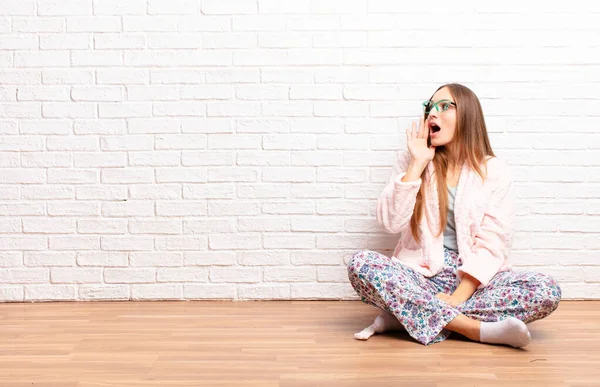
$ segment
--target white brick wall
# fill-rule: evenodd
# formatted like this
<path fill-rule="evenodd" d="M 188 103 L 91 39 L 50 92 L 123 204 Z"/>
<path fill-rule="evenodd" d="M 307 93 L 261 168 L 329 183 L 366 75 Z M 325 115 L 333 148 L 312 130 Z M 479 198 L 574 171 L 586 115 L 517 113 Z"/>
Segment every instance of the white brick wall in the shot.
<path fill-rule="evenodd" d="M 420 105 L 441 83 L 460 82 L 472 88 L 482 101 L 494 150 L 514 167 L 519 211 L 513 258 L 517 266 L 550 274 L 561 280 L 565 298 L 600 298 L 600 79 L 598 45 L 600 6 L 594 2 L 436 1 L 427 3 L 383 0 L 0 0 L 0 301 L 171 299 L 357 299 L 346 277 L 345 264 L 356 249 L 373 249 L 389 253 L 397 237 L 384 234 L 374 219 L 375 200 L 388 177 L 396 150 L 405 148 L 403 130 L 420 114 Z"/>

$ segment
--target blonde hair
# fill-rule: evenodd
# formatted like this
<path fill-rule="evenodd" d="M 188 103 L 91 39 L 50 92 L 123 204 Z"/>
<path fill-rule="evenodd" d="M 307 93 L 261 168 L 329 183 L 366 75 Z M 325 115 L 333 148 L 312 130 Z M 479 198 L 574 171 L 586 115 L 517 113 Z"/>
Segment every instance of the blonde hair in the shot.
<path fill-rule="evenodd" d="M 473 91 L 465 86 L 455 83 L 450 83 L 440 87 L 435 91 L 447 87 L 456 104 L 456 128 L 452 145 L 454 153 L 445 146 L 436 146 L 433 162 L 439 200 L 440 220 L 439 236 L 446 229 L 448 209 L 448 194 L 446 180 L 449 167 L 460 165 L 464 162 L 483 179 L 486 179 L 480 165 L 484 162 L 487 156 L 495 156 L 492 150 L 489 139 L 482 109 L 478 98 Z M 420 175 L 423 182 L 417 194 L 415 206 L 410 222 L 411 232 L 416 241 L 420 243 L 420 237 L 418 231 L 418 226 L 423 213 L 426 189 L 426 175 L 427 169 Z M 453 153 L 457 159 L 450 160 Z M 431 141 L 428 137 L 428 146 Z"/>

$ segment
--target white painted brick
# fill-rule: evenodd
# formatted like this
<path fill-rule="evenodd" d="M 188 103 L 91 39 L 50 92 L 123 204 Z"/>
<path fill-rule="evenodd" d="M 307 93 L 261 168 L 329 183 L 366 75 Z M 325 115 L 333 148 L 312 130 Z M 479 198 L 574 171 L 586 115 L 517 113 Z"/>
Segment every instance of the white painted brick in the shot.
<path fill-rule="evenodd" d="M 112 0 L 93 0 L 94 11 L 94 15 L 133 15 L 137 14 L 140 15 L 146 13 L 147 5 L 145 0 L 135 0 L 126 2 L 126 3 L 118 1 Z"/>
<path fill-rule="evenodd" d="M 44 215 L 45 213 L 44 203 L 7 203 L 5 204 L 0 204 L 0 215 L 11 215 L 15 216 L 26 215 Z"/>
<path fill-rule="evenodd" d="M 238 260 L 241 265 L 248 266 L 262 266 L 285 265 L 290 263 L 290 252 L 286 250 L 262 250 L 260 251 L 243 251 L 237 252 Z"/>
<path fill-rule="evenodd" d="M 221 183 L 212 183 L 210 184 L 185 184 L 183 187 L 183 199 L 235 199 L 235 187 L 233 184 Z"/>
<path fill-rule="evenodd" d="M 178 120 L 168 119 L 170 118 L 162 119 L 134 119 L 128 119 L 127 122 L 128 132 L 131 134 L 147 134 L 170 133 L 176 133 L 180 131 L 180 123 Z M 115 134 L 121 134 L 120 132 Z"/>
<path fill-rule="evenodd" d="M 0 269 L 0 284 L 9 284 L 20 283 L 24 284 L 39 283 L 47 283 L 49 279 L 49 270 L 42 268 L 27 268 L 23 269 Z"/>
<path fill-rule="evenodd" d="M 106 283 L 120 283 L 125 284 L 148 283 L 155 283 L 156 269 L 152 268 L 106 268 L 104 271 L 104 279 Z"/>
<path fill-rule="evenodd" d="M 375 221 L 371 218 L 355 218 L 351 219 L 346 219 L 344 223 L 343 230 L 349 233 L 380 233 L 384 232 L 383 228 Z"/>
<path fill-rule="evenodd" d="M 82 266 L 89 266 L 112 267 L 123 267 L 128 265 L 128 260 L 127 253 L 123 252 L 106 252 L 81 252 L 77 254 L 77 265 Z"/>
<path fill-rule="evenodd" d="M 315 205 L 313 201 L 292 201 L 288 200 L 284 202 L 262 202 L 262 213 L 265 214 L 312 214 L 315 212 Z"/>
<path fill-rule="evenodd" d="M 319 150 L 323 149 L 328 150 L 366 150 L 369 145 L 369 140 L 367 136 L 361 135 L 348 135 L 344 137 L 333 135 L 323 135 L 318 137 L 318 144 L 317 146 Z"/>
<path fill-rule="evenodd" d="M 119 85 L 125 84 L 134 85 L 147 84 L 150 77 L 148 70 L 142 69 L 114 68 L 116 69 L 103 69 L 101 68 L 96 71 L 98 84 Z"/>
<path fill-rule="evenodd" d="M 24 261 L 25 265 L 30 267 L 59 266 L 74 266 L 76 262 L 76 252 L 24 252 Z"/>
<path fill-rule="evenodd" d="M 18 168 L 0 168 L 0 184 L 23 184 L 42 183 L 46 182 L 46 175 L 42 169 L 36 168 L 38 169 L 30 168 L 32 169 Z"/>
<path fill-rule="evenodd" d="M 172 31 L 177 31 L 178 18 L 173 16 L 153 16 L 146 15 L 142 16 L 123 16 L 123 31 L 132 32 L 159 32 L 163 31 L 167 32 Z"/>
<path fill-rule="evenodd" d="M 157 282 L 208 282 L 208 268 L 193 268 L 187 267 L 185 268 L 157 268 Z"/>
<path fill-rule="evenodd" d="M 102 216 L 111 217 L 154 216 L 154 204 L 151 202 L 139 200 L 131 200 L 133 201 L 119 202 L 106 202 L 102 203 Z"/>
<path fill-rule="evenodd" d="M 313 149 L 316 147 L 317 139 L 315 135 L 301 135 L 295 134 L 293 135 L 279 134 L 277 135 L 267 135 L 263 136 L 263 148 L 267 150 L 271 149 L 280 150 L 304 150 Z"/>
<path fill-rule="evenodd" d="M 356 31 L 338 31 L 336 32 L 326 32 L 313 35 L 312 42 L 313 47 L 320 48 L 335 48 L 339 47 L 346 48 L 357 48 L 366 46 L 367 42 L 367 36 L 364 32 Z"/>
<path fill-rule="evenodd" d="M 51 17 L 47 18 L 41 17 L 32 18 L 22 17 L 17 17 L 17 12 L 15 7 L 11 7 L 11 14 L 13 15 L 12 28 L 13 32 L 29 33 L 44 32 L 52 32 L 57 33 L 65 31 L 65 23 L 64 19 Z M 25 2 L 16 2 L 20 4 Z M 67 26 L 69 25 L 67 21 Z M 13 6 L 17 4 L 13 4 Z"/>
<path fill-rule="evenodd" d="M 209 167 L 208 182 L 251 182 L 257 180 L 258 172 L 255 168 L 243 167 L 238 167 L 234 168 L 230 167 Z"/>
<path fill-rule="evenodd" d="M 315 244 L 315 235 L 286 233 L 269 233 L 263 235 L 263 247 L 267 249 L 307 249 L 314 248 Z"/>
<path fill-rule="evenodd" d="M 137 184 L 129 188 L 129 197 L 132 199 L 176 199 L 181 197 L 181 189 L 179 185 L 157 184 L 141 185 Z M 116 197 L 115 199 L 124 200 L 127 196 L 126 189 L 124 197 Z M 125 186 L 120 188 L 126 188 Z"/>
<path fill-rule="evenodd" d="M 83 153 L 74 153 L 74 164 L 76 168 L 111 167 L 125 167 L 127 163 L 127 158 L 125 152 L 112 152 L 108 153 L 104 152 L 89 152 Z"/>
<path fill-rule="evenodd" d="M 285 29 L 285 19 L 276 15 L 255 15 L 251 16 L 233 16 L 231 25 L 233 31 L 281 31 Z"/>
<path fill-rule="evenodd" d="M 123 135 L 126 131 L 126 124 L 124 120 L 114 119 L 108 120 L 76 120 L 73 124 L 74 132 L 75 134 L 86 135 L 96 134 L 101 135 Z"/>
<path fill-rule="evenodd" d="M 317 236 L 316 243 L 316 247 L 320 249 L 356 249 L 357 246 L 364 246 L 367 244 L 368 238 L 364 236 L 340 235 L 325 235 L 321 236 Z"/>
<path fill-rule="evenodd" d="M 300 267 L 296 266 L 294 267 L 266 267 L 264 270 L 264 281 L 271 282 L 312 282 L 316 281 L 316 267 Z"/>
<path fill-rule="evenodd" d="M 21 101 L 66 101 L 70 100 L 69 87 L 65 86 L 25 86 L 17 89 L 17 99 Z"/>
<path fill-rule="evenodd" d="M 350 186 L 344 186 L 344 197 L 348 199 L 378 199 L 383 189 L 382 187 L 370 185 L 358 185 L 357 184 Z"/>
<path fill-rule="evenodd" d="M 262 83 L 314 83 L 314 70 L 310 70 L 301 68 L 265 68 L 261 70 L 260 79 Z"/>
<path fill-rule="evenodd" d="M 344 231 L 344 218 L 316 216 L 295 216 L 291 218 L 291 231 L 308 232 L 340 232 Z"/>
<path fill-rule="evenodd" d="M 19 130 L 18 127 L 18 123 L 14 121 L 6 121 L 0 120 L 0 134 L 4 134 L 13 135 L 18 134 Z"/>
<path fill-rule="evenodd" d="M 210 281 L 216 283 L 255 283 L 260 281 L 261 273 L 260 268 L 246 267 L 224 267 L 220 268 L 212 268 L 210 271 Z"/>
<path fill-rule="evenodd" d="M 188 100 L 188 99 L 197 100 L 209 100 L 213 99 L 218 100 L 226 100 L 231 99 L 232 95 L 232 88 L 228 86 L 219 85 L 209 86 L 204 85 L 199 87 L 197 86 L 181 86 L 179 95 L 181 99 Z"/>
<path fill-rule="evenodd" d="M 254 34 L 246 32 L 247 33 L 219 32 L 217 33 L 207 32 L 202 34 L 203 47 L 207 49 L 251 49 L 257 47 L 257 38 Z"/>
<path fill-rule="evenodd" d="M 94 186 L 80 186 L 76 187 L 76 198 L 80 200 L 123 200 L 127 199 L 127 187 L 121 186 L 99 185 Z"/>
<path fill-rule="evenodd" d="M 261 137 L 257 135 L 252 135 L 244 134 L 240 135 L 218 134 L 210 134 L 208 137 L 208 149 L 261 149 Z"/>
<path fill-rule="evenodd" d="M 2 286 L 0 289 L 0 299 L 5 302 L 22 302 L 24 299 L 24 291 L 22 286 Z"/>
<path fill-rule="evenodd" d="M 38 151 L 43 150 L 44 142 L 42 138 L 37 138 L 33 136 L 4 136 L 0 137 L 0 150 L 5 151 Z M 51 150 L 57 150 L 55 149 L 48 149 Z"/>
<path fill-rule="evenodd" d="M 312 182 L 315 180 L 316 172 L 314 168 L 308 167 L 265 167 L 263 170 L 263 181 L 268 182 L 292 182 L 296 183 L 303 182 Z"/>
<path fill-rule="evenodd" d="M 92 15 L 92 1 L 86 0 L 85 1 L 79 0 L 63 0 L 59 1 L 55 0 L 39 0 L 37 3 L 37 11 L 38 15 L 45 16 Z"/>
<path fill-rule="evenodd" d="M 65 234 L 74 233 L 76 229 L 76 222 L 74 219 L 58 218 L 47 218 L 31 217 L 22 220 L 23 224 L 23 233 L 55 234 Z"/>
<path fill-rule="evenodd" d="M 262 133 L 289 132 L 289 124 L 284 120 L 246 120 L 240 119 L 236 121 L 236 133 Z"/>
<path fill-rule="evenodd" d="M 148 14 L 198 14 L 200 11 L 200 0 L 173 0 L 166 3 L 160 0 L 148 0 Z"/>
<path fill-rule="evenodd" d="M 207 213 L 207 206 L 205 201 L 172 201 L 166 202 L 164 201 L 156 203 L 156 214 L 160 216 L 205 216 Z"/>
<path fill-rule="evenodd" d="M 292 292 L 291 299 L 298 299 L 332 300 L 334 299 L 338 300 L 342 298 L 344 294 L 344 284 L 334 283 L 299 283 L 297 284 L 291 284 L 291 290 Z"/>
<path fill-rule="evenodd" d="M 43 117 L 52 118 L 93 118 L 97 116 L 96 107 L 93 103 L 59 102 L 47 102 L 42 105 L 42 113 Z"/>
<path fill-rule="evenodd" d="M 261 235 L 258 233 L 238 233 L 236 234 L 213 234 L 209 236 L 209 246 L 211 250 L 252 250 L 261 248 Z"/>
<path fill-rule="evenodd" d="M 0 219 L 0 233 L 15 233 L 20 232 L 22 231 L 21 222 L 17 219 Z"/>
<path fill-rule="evenodd" d="M 264 217 L 250 217 L 246 218 L 238 218 L 238 230 L 242 232 L 281 232 L 290 231 L 290 223 L 289 219 L 285 218 Z"/>
<path fill-rule="evenodd" d="M 181 156 L 179 152 L 175 151 L 156 151 L 152 152 L 129 152 L 129 166 L 175 166 L 180 165 L 181 161 Z"/>
<path fill-rule="evenodd" d="M 212 284 L 184 284 L 184 291 L 183 289 L 185 299 L 226 299 L 228 300 L 235 299 L 235 286 L 232 284 L 220 284 L 216 285 Z"/>
<path fill-rule="evenodd" d="M 290 299 L 290 284 L 260 284 L 258 285 L 238 285 L 238 292 L 239 298 L 244 299 L 252 299 L 259 300 L 263 299 L 267 300 L 278 299 Z"/>
<path fill-rule="evenodd" d="M 25 287 L 25 301 L 73 301 L 77 299 L 77 288 L 73 285 L 29 285 Z"/>
<path fill-rule="evenodd" d="M 182 225 L 181 221 L 177 220 L 161 219 L 156 220 L 133 220 L 129 221 L 129 225 L 128 229 L 130 233 L 135 234 L 180 234 L 182 229 Z"/>
<path fill-rule="evenodd" d="M 72 159 L 72 155 L 68 153 L 54 152 L 46 152 L 42 153 L 34 152 L 23 153 L 21 159 L 21 165 L 24 167 L 70 167 L 73 163 Z"/>
<path fill-rule="evenodd" d="M 25 101 L 20 103 L 4 103 L 0 104 L 0 117 L 23 118 L 40 118 L 40 104 L 32 102 L 26 103 Z"/>
<path fill-rule="evenodd" d="M 102 183 L 107 183 L 111 184 L 124 183 L 132 184 L 137 183 L 152 183 L 154 180 L 154 174 L 152 170 L 148 168 L 121 168 L 117 169 L 102 169 Z"/>
<path fill-rule="evenodd" d="M 123 219 L 96 219 L 90 220 L 85 219 L 77 221 L 77 229 L 78 233 L 83 234 L 125 234 L 127 227 L 127 222 Z"/>
<path fill-rule="evenodd" d="M 308 117 L 313 115 L 313 103 L 309 101 L 285 101 L 283 102 L 266 102 L 262 104 L 262 114 L 267 117 Z"/>
<path fill-rule="evenodd" d="M 355 183 L 359 183 L 367 181 L 367 174 L 365 169 L 344 168 L 322 167 L 318 167 L 317 170 L 317 182 Z"/>
<path fill-rule="evenodd" d="M 271 165 L 276 166 L 288 165 L 291 163 L 289 161 L 290 157 L 288 152 L 282 151 L 264 151 L 260 152 L 244 151 L 239 151 L 237 158 L 237 165 L 265 166 Z"/>
<path fill-rule="evenodd" d="M 344 189 L 342 185 L 326 184 L 293 184 L 291 188 L 291 196 L 297 198 L 339 198 L 343 197 L 343 189 Z"/>
<path fill-rule="evenodd" d="M 48 245 L 51 250 L 98 250 L 100 247 L 100 241 L 98 237 L 94 236 L 50 236 Z"/>
<path fill-rule="evenodd" d="M 25 120 L 20 122 L 20 133 L 30 135 L 38 134 L 59 135 L 66 135 L 71 134 L 72 130 L 72 123 L 67 120 L 60 120 L 46 119 L 42 121 L 34 120 Z"/>
<path fill-rule="evenodd" d="M 184 133 L 232 133 L 232 122 L 228 119 L 202 118 L 191 118 L 189 119 L 183 118 L 181 124 L 181 131 Z"/>
<path fill-rule="evenodd" d="M 120 17 L 114 16 L 104 16 L 84 17 L 70 16 L 66 18 L 66 28 L 67 32 L 102 32 L 104 33 L 121 31 L 121 22 Z M 63 23 L 57 24 L 60 20 L 50 19 L 40 28 L 44 30 L 39 32 L 63 32 Z"/>
<path fill-rule="evenodd" d="M 42 69 L 42 79 L 44 84 L 94 84 L 94 72 L 87 69 Z"/>
<path fill-rule="evenodd" d="M 338 265 L 345 262 L 346 257 L 350 257 L 353 253 L 351 251 L 337 250 L 310 250 L 306 250 L 292 251 L 291 256 L 291 262 L 295 265 Z"/>
<path fill-rule="evenodd" d="M 167 237 L 157 237 L 155 243 L 157 250 L 177 251 L 176 250 L 208 250 L 208 238 L 203 236 L 169 236 Z"/>
<path fill-rule="evenodd" d="M 206 136 L 202 135 L 192 134 L 162 134 L 155 136 L 155 149 L 206 149 Z"/>
<path fill-rule="evenodd" d="M 171 299 L 178 300 L 183 297 L 182 285 L 172 284 L 161 284 L 157 285 L 133 285 L 131 288 L 132 300 L 158 300 Z"/>
<path fill-rule="evenodd" d="M 130 255 L 130 265 L 134 267 L 171 267 L 182 266 L 182 253 L 149 252 L 144 252 L 138 253 L 133 251 Z"/>
<path fill-rule="evenodd" d="M 293 16 L 288 19 L 288 29 L 295 31 L 335 31 L 339 30 L 340 24 L 339 16 L 331 15 L 321 16 L 323 15 L 304 15 L 300 16 Z"/>
<path fill-rule="evenodd" d="M 289 33 L 291 32 L 278 32 L 276 33 L 260 33 L 258 39 L 258 46 L 266 48 L 306 48 L 311 47 L 312 40 L 310 35 L 305 33 L 297 32 Z"/>
<path fill-rule="evenodd" d="M 48 246 L 48 242 L 46 237 L 38 236 L 10 236 L 8 237 L 0 237 L 0 250 L 23 250 L 27 251 L 38 250 L 45 250 Z"/>
<path fill-rule="evenodd" d="M 52 268 L 50 274 L 52 284 L 75 283 L 79 284 L 84 283 L 100 283 L 102 280 L 102 269 L 98 268 Z"/>
<path fill-rule="evenodd" d="M 214 200 L 208 203 L 208 212 L 209 216 L 218 216 L 245 215 L 259 215 L 261 212 L 261 207 L 259 202 L 255 201 L 248 201 L 242 200 L 232 201 L 224 200 L 220 201 Z"/>
<path fill-rule="evenodd" d="M 179 91 L 177 87 L 173 86 L 167 86 L 154 85 L 150 86 L 133 86 L 127 87 L 127 99 L 133 101 L 143 101 L 147 100 L 158 101 L 177 100 L 179 96 Z"/>
<path fill-rule="evenodd" d="M 79 297 L 84 300 L 129 300 L 129 287 L 126 285 L 117 285 L 113 286 L 109 285 L 94 285 L 81 285 L 79 288 Z"/>
<path fill-rule="evenodd" d="M 288 197 L 289 185 L 285 184 L 237 184 L 237 194 L 239 198 L 284 198 Z"/>
<path fill-rule="evenodd" d="M 161 183 L 181 182 L 188 183 L 206 183 L 208 176 L 207 168 L 195 168 L 187 167 L 185 168 L 175 167 L 156 168 L 156 182 Z"/>
<path fill-rule="evenodd" d="M 43 50 L 71 50 L 92 49 L 92 40 L 91 35 L 79 34 L 70 36 L 67 34 L 53 34 L 49 35 L 39 35 L 39 48 Z M 2 44 L 0 40 L 0 45 Z"/>
<path fill-rule="evenodd" d="M 12 69 L 8 70 L 4 69 L 0 71 L 0 81 L 5 85 L 16 84 L 20 85 L 27 84 L 39 84 L 41 79 L 39 70 L 19 69 Z M 9 58 L 0 56 L 0 61 L 3 58 Z"/>
<path fill-rule="evenodd" d="M 30 0 L 18 1 L 14 0 L 4 0 L 2 3 L 2 7 L 0 7 L 0 15 L 6 15 L 21 16 L 19 15 L 31 16 L 35 15 L 35 2 Z"/>
<path fill-rule="evenodd" d="M 123 57 L 122 52 L 115 50 L 79 50 L 71 52 L 71 65 L 75 67 L 84 67 L 107 66 L 123 66 Z"/>
<path fill-rule="evenodd" d="M 0 267 L 8 268 L 11 267 L 17 267 L 22 266 L 23 260 L 21 252 L 0 252 Z M 25 262 L 27 265 L 27 258 L 25 258 Z"/>
<path fill-rule="evenodd" d="M 346 283 L 349 281 L 348 274 L 348 270 L 346 266 L 325 266 L 317 268 L 317 280 L 320 282 L 337 282 Z"/>
<path fill-rule="evenodd" d="M 231 252 L 213 251 L 207 252 L 184 252 L 184 266 L 230 266 L 236 263 L 235 253 Z"/>

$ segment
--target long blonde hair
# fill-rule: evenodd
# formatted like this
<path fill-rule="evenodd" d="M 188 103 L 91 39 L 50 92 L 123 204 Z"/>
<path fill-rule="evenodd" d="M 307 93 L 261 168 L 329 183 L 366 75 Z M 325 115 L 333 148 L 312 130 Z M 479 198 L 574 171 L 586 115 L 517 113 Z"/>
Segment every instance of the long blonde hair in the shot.
<path fill-rule="evenodd" d="M 439 200 L 440 224 L 439 235 L 443 233 L 446 227 L 448 210 L 448 194 L 446 181 L 448 169 L 451 165 L 460 166 L 464 162 L 483 179 L 486 179 L 480 166 L 485 160 L 487 156 L 495 156 L 492 150 L 489 139 L 482 109 L 478 98 L 472 90 L 460 84 L 450 83 L 439 87 L 436 92 L 444 87 L 448 88 L 456 104 L 456 128 L 452 145 L 457 160 L 451 160 L 451 151 L 445 146 L 437 146 L 435 152 L 433 162 Z M 426 176 L 427 168 L 421 175 L 422 183 L 416 197 L 415 207 L 410 221 L 411 233 L 416 241 L 420 242 L 419 230 L 418 226 L 423 213 L 426 189 Z M 427 144 L 430 145 L 430 137 Z"/>

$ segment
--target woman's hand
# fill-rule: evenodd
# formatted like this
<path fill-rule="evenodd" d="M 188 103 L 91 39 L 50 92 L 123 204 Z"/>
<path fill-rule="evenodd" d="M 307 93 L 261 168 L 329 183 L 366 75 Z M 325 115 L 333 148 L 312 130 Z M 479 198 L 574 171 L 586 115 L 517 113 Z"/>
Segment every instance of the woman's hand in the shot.
<path fill-rule="evenodd" d="M 453 307 L 456 307 L 464 302 L 464 301 L 457 298 L 452 295 L 451 295 L 444 293 L 440 293 L 436 294 L 436 297 L 442 301 Z"/>
<path fill-rule="evenodd" d="M 420 165 L 427 165 L 429 161 L 433 160 L 435 153 L 435 146 L 428 147 L 427 143 L 429 132 L 429 128 L 426 126 L 424 117 L 421 117 L 419 131 L 416 130 L 416 122 L 412 122 L 411 128 L 406 130 L 407 136 L 407 146 L 413 161 Z"/>

